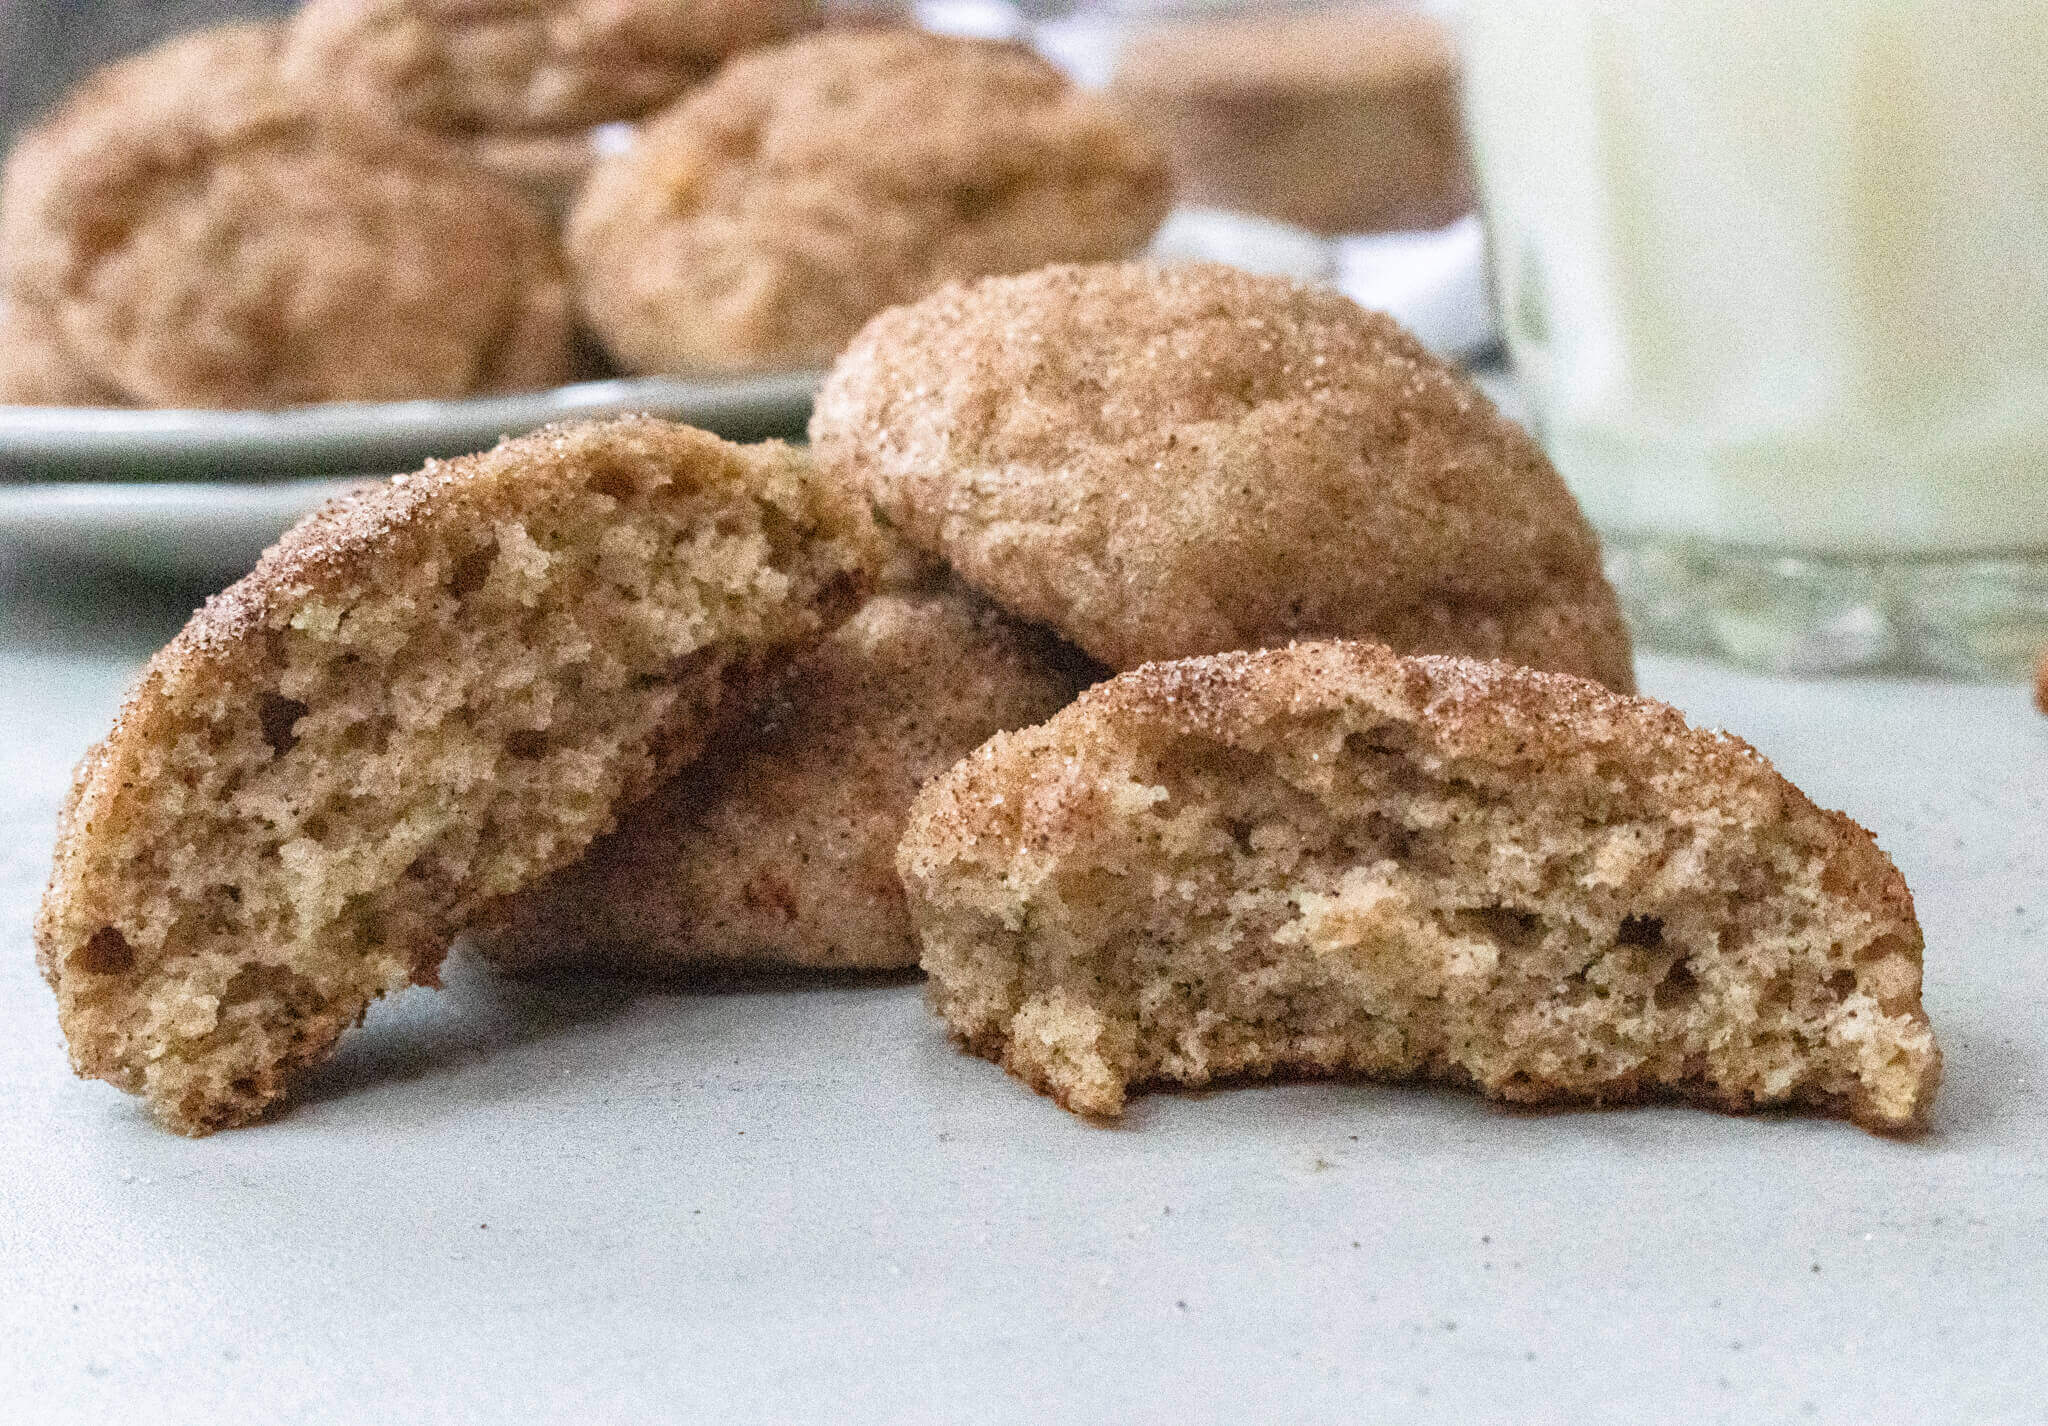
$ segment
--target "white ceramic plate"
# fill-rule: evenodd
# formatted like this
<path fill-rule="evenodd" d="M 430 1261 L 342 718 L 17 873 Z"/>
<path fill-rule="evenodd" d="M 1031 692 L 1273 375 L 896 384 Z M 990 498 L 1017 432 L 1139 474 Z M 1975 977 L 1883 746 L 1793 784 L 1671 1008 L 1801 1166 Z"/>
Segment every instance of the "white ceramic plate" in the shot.
<path fill-rule="evenodd" d="M 261 551 L 292 523 L 354 482 L 349 478 L 317 477 L 268 482 L 88 482 L 0 485 L 0 543 L 51 563 L 118 565 L 155 579 L 226 584 L 252 567 Z"/>
<path fill-rule="evenodd" d="M 327 404 L 274 411 L 124 410 L 0 406 L 0 481 L 276 480 L 279 476 L 409 470 L 428 457 L 464 454 L 555 420 L 643 410 L 689 422 L 737 439 L 801 434 L 822 372 L 802 371 L 699 380 L 651 376 L 580 383 L 542 392 L 451 401 Z"/>
<path fill-rule="evenodd" d="M 273 412 L 0 407 L 0 546 L 50 562 L 115 565 L 155 578 L 225 583 L 251 568 L 260 552 L 294 521 L 355 480 L 417 467 L 426 457 L 464 454 L 555 420 L 643 410 L 689 422 L 737 439 L 801 435 L 822 371 L 806 371 L 708 380 L 655 377 L 587 382 L 544 392 L 450 402 L 338 403 Z"/>

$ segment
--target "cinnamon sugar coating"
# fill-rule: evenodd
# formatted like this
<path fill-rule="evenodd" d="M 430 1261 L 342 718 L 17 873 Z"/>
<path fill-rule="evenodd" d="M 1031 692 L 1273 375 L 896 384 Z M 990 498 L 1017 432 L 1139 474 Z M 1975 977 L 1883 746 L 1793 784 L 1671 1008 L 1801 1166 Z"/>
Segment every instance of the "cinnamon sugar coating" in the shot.
<path fill-rule="evenodd" d="M 1536 443 L 1463 376 L 1428 354 L 1398 325 L 1334 292 L 1213 264 L 1063 266 L 951 287 L 875 318 L 840 358 L 819 397 L 810 432 L 822 468 L 861 487 L 910 542 L 947 560 L 964 579 L 1022 617 L 1045 624 L 1112 667 L 1318 636 L 1366 637 L 1402 649 L 1494 657 L 1633 688 L 1629 641 L 1592 530 Z"/>
<path fill-rule="evenodd" d="M 936 1006 L 963 1042 L 1080 1113 L 1118 1115 L 1131 1087 L 1286 1074 L 1445 1079 L 1512 1103 L 1613 1103 L 1672 1096 L 1729 1110 L 1791 1105 L 1845 1115 L 1871 1130 L 1907 1132 L 1923 1124 L 1938 1084 L 1941 1058 L 1920 1001 L 1922 938 L 1905 881 L 1863 828 L 1810 802 L 1739 739 L 1691 729 L 1674 709 L 1565 676 L 1448 657 L 1403 658 L 1375 645 L 1329 641 L 1150 665 L 1093 688 L 1046 725 L 997 737 L 920 795 L 898 856 Z"/>

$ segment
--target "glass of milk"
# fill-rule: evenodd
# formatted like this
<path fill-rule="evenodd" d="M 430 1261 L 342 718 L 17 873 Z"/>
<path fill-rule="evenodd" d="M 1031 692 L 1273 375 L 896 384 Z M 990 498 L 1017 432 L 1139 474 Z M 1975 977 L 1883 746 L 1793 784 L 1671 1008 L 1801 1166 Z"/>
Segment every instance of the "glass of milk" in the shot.
<path fill-rule="evenodd" d="M 2048 0 L 1463 0 L 1460 18 L 1467 104 L 1503 324 L 1539 436 L 1610 546 L 1610 571 L 1644 640 L 1789 672 L 1891 666 L 1999 676 L 2024 668 L 2048 643 Z"/>

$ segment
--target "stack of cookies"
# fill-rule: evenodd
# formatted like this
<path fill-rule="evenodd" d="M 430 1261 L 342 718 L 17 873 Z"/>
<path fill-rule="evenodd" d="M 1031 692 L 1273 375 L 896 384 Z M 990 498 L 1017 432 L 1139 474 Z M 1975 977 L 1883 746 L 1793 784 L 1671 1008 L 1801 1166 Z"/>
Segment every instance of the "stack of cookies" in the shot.
<path fill-rule="evenodd" d="M 434 980 L 458 935 L 504 967 L 674 973 L 717 961 L 859 970 L 921 965 L 952 1033 L 1079 1113 L 1117 1115 L 1131 1088 L 1283 1073 L 1445 1079 L 1521 1104 L 1677 1097 L 1725 1108 L 1804 1105 L 1898 1132 L 1925 1118 L 1941 1064 L 1920 1000 L 1921 936 L 1903 880 L 1866 831 L 1811 804 L 1747 746 L 1633 694 L 1630 650 L 1591 530 L 1533 441 L 1398 327 L 1332 293 L 1217 267 L 1099 263 L 954 284 L 869 321 L 835 365 L 813 418 L 811 450 L 734 446 L 647 418 L 556 428 L 377 487 L 297 529 L 160 654 L 75 783 L 36 937 L 77 1070 L 143 1094 L 170 1127 L 197 1134 L 260 1117 L 380 994 Z"/>
<path fill-rule="evenodd" d="M 578 326 L 592 331 L 617 370 L 704 373 L 822 366 L 875 313 L 951 280 L 1139 251 L 1171 202 L 1164 158 L 1136 128 L 1022 47 L 886 29 L 820 31 L 815 0 L 310 0 L 289 22 L 237 24 L 191 33 L 91 76 L 14 148 L 0 183 L 0 403 L 265 409 L 314 402 L 442 398 L 547 387 L 587 371 Z M 627 150 L 599 163 L 592 126 L 638 124 Z"/>

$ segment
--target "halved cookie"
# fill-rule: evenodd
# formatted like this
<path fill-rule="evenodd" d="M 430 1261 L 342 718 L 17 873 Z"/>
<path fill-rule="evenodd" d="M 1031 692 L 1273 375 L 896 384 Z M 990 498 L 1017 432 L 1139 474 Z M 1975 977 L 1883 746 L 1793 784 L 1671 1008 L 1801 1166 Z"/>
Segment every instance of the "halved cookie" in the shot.
<path fill-rule="evenodd" d="M 478 944 L 495 963 L 518 971 L 592 965 L 653 975 L 731 962 L 867 971 L 915 966 L 919 955 L 893 858 L 917 790 L 995 733 L 1048 718 L 1102 673 L 1084 657 L 941 576 L 932 586 L 878 593 L 828 639 L 795 662 L 769 697 L 708 743 L 703 757 L 647 800 L 621 814 L 619 829 L 599 841 L 584 859 L 512 900 L 506 926 Z"/>
<path fill-rule="evenodd" d="M 385 992 L 430 983 L 453 936 L 497 902 L 576 858 L 628 802 L 691 759 L 735 692 L 828 631 L 850 612 L 878 554 L 865 516 L 814 476 L 803 453 L 777 443 L 743 448 L 665 421 L 631 418 L 551 428 L 337 501 L 290 532 L 247 578 L 209 602 L 149 666 L 109 735 L 80 764 L 37 928 L 39 963 L 55 990 L 75 1069 L 142 1094 L 169 1127 L 196 1134 L 253 1120 Z"/>
<path fill-rule="evenodd" d="M 1287 1073 L 1451 1080 L 1519 1104 L 1677 1097 L 1733 1110 L 1792 1104 L 1844 1114 L 1871 1130 L 1904 1131 L 1922 1122 L 1938 1084 L 1940 1057 L 1920 1000 L 1922 938 L 1904 880 L 1866 832 L 1841 814 L 1819 810 L 1739 739 L 1690 729 L 1675 710 L 1573 678 L 1451 657 L 1401 658 L 1375 645 L 1335 642 L 1148 666 L 1092 689 L 1048 724 L 993 740 L 920 796 L 898 855 L 936 1005 L 962 1040 L 1077 1112 L 1120 1114 L 1128 1087 Z"/>

